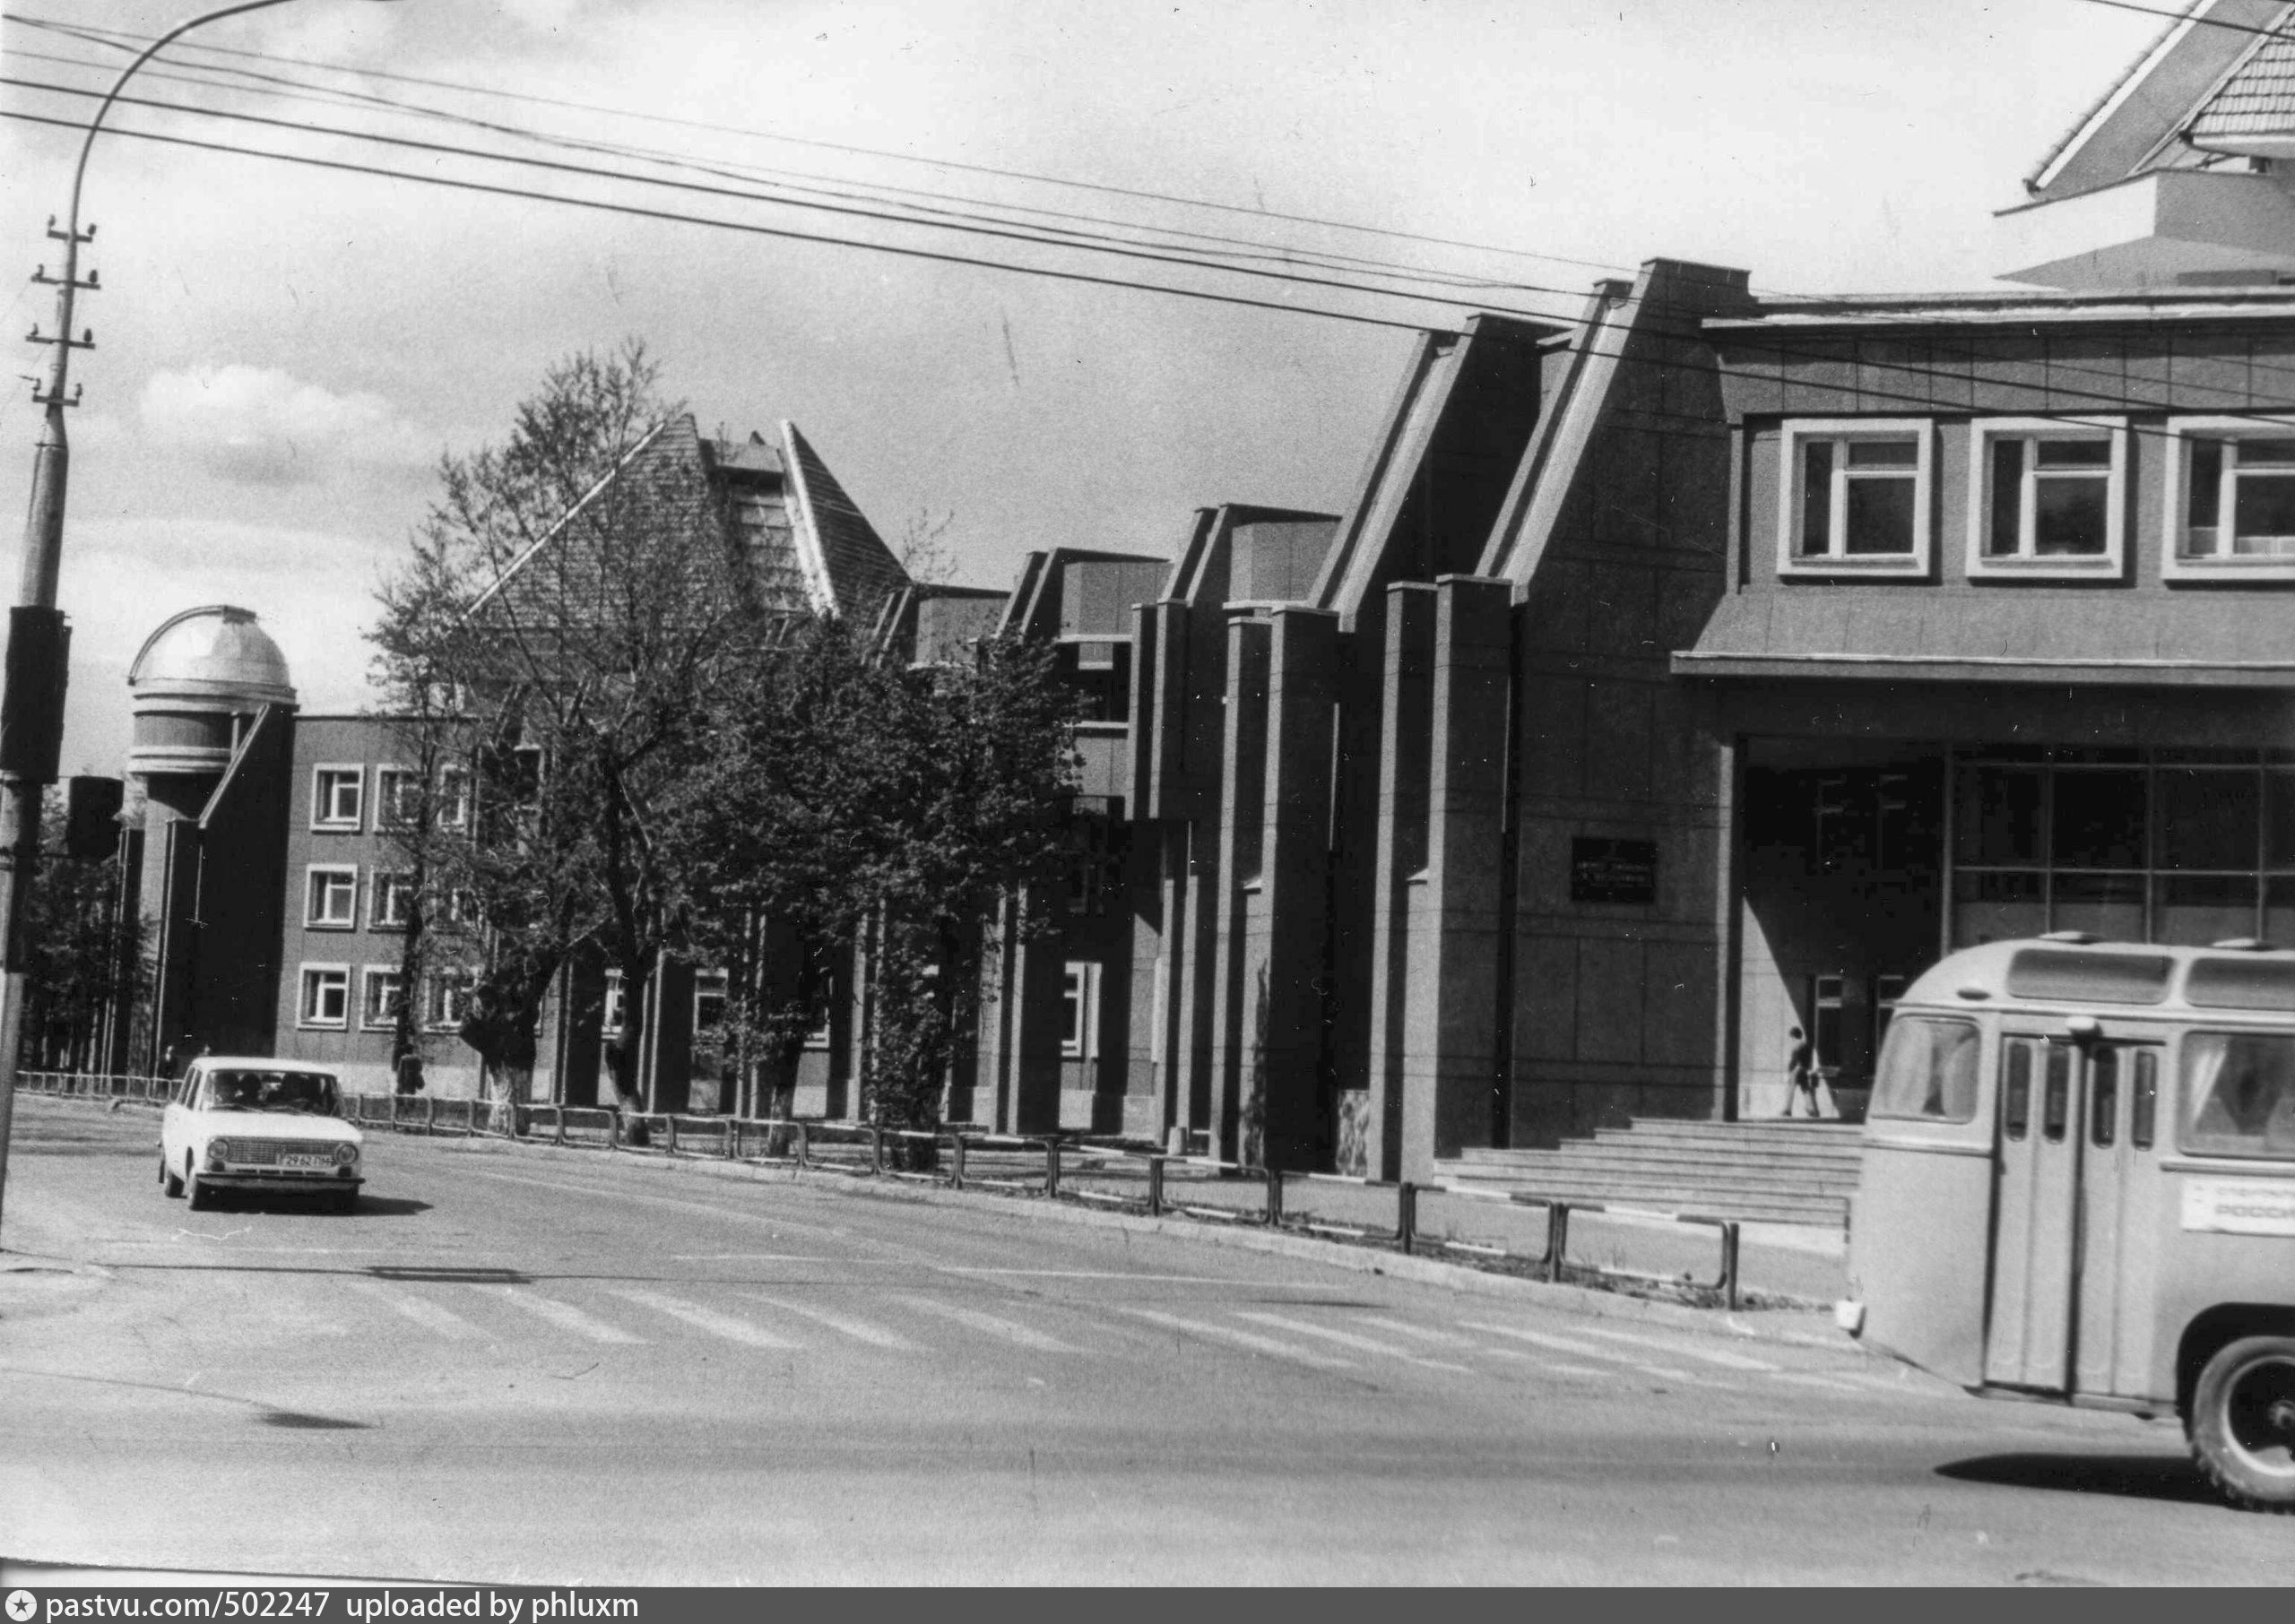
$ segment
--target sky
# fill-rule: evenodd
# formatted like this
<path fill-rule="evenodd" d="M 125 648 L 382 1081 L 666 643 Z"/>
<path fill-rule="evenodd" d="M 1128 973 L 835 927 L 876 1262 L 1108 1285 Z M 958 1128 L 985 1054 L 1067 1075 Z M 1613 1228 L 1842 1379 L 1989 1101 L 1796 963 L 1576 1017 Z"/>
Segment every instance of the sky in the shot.
<path fill-rule="evenodd" d="M 1740 267 L 1767 293 L 1982 288 L 1996 269 L 1990 214 L 2162 25 L 2088 0 L 1229 0 L 1186 4 L 1014 0 L 298 0 L 205 26 L 142 72 L 129 92 L 193 111 L 120 106 L 96 143 L 82 204 L 103 288 L 79 306 L 99 347 L 80 356 L 61 602 L 74 629 L 64 770 L 118 773 L 129 735 L 126 670 L 145 635 L 178 609 L 224 601 L 254 609 L 287 654 L 307 713 L 364 709 L 372 593 L 428 508 L 439 456 L 498 442 L 554 361 L 642 339 L 705 430 L 741 435 L 793 419 L 888 540 L 932 531 L 953 580 L 1009 587 L 1026 552 L 1063 543 L 1168 556 L 1195 507 L 1232 500 L 1339 512 L 1348 502 L 1420 325 L 1450 326 L 1477 307 L 1570 316 L 1592 282 L 1657 255 Z M 100 90 L 126 57 L 70 26 L 149 36 L 200 9 L 195 0 L 5 0 L 0 112 L 84 121 Z M 64 212 L 77 133 L 0 119 L 0 246 L 54 267 L 45 217 Z M 1118 236 L 1280 273 L 1251 278 L 756 200 L 764 182 L 784 199 Z M 23 513 L 39 414 L 14 378 L 0 402 L 0 504 Z M 1300 284 L 1306 274 L 1358 283 L 1390 266 L 1446 277 L 1439 301 Z M 465 189 L 134 138 L 136 130 L 394 170 Z M 1261 301 L 1270 309 L 919 256 L 950 255 Z M 0 316 L 9 340 L 51 320 L 51 290 L 24 284 Z M 213 117 L 221 112 L 424 141 L 430 150 Z M 648 216 L 471 189 L 481 186 L 609 203 Z M 435 150 L 443 145 L 548 160 L 547 170 Z M 786 232 L 844 237 L 918 254 L 792 240 Z"/>

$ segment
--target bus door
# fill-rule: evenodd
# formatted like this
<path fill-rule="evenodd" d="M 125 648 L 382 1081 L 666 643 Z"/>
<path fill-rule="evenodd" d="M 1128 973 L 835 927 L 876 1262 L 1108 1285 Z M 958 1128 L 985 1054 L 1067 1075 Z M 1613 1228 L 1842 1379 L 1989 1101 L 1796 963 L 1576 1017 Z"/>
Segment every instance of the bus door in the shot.
<path fill-rule="evenodd" d="M 2004 1032 L 1999 1089 L 1992 1280 L 1986 1343 L 1985 1378 L 1988 1384 L 2051 1393 L 2072 1391 L 2075 1358 L 2088 1387 L 2106 1386 L 2117 1315 L 2129 1122 L 2139 1096 L 2143 1105 L 2142 1137 L 2149 1144 L 2159 1072 L 2157 1046 L 2015 1032 Z"/>

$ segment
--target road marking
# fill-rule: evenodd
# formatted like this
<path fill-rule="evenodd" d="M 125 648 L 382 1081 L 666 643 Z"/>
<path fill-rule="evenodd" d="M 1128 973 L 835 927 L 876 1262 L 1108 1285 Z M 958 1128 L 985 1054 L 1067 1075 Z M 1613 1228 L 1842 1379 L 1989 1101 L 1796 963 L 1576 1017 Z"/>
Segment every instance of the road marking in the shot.
<path fill-rule="evenodd" d="M 534 1293 L 531 1289 L 496 1285 L 480 1285 L 470 1288 L 494 1297 L 586 1339 L 603 1343 L 635 1344 L 645 1340 L 559 1300 Z"/>
<path fill-rule="evenodd" d="M 1771 1379 L 1823 1387 L 1832 1391 L 1859 1394 L 1862 1390 L 1852 1383 L 1840 1378 L 1806 1372 L 1776 1371 L 1771 1374 Z"/>
<path fill-rule="evenodd" d="M 678 1298 L 634 1287 L 610 1287 L 611 1293 L 738 1344 L 774 1351 L 796 1350 L 797 1344 L 744 1318 L 684 1301 Z"/>
<path fill-rule="evenodd" d="M 432 1302 L 414 1295 L 394 1291 L 376 1282 L 355 1280 L 346 1283 L 357 1290 L 379 1300 L 399 1314 L 438 1335 L 452 1340 L 483 1340 L 485 1335 L 472 1323 Z"/>
<path fill-rule="evenodd" d="M 863 1343 L 894 1351 L 914 1351 L 915 1344 L 873 1324 L 817 1307 L 803 1304 L 749 1291 L 742 1295 L 787 1313 L 808 1318 Z"/>
<path fill-rule="evenodd" d="M 1029 1327 L 972 1309 L 922 1296 L 901 1295 L 897 1300 L 920 1310 L 950 1319 L 969 1327 L 1035 1351 L 1079 1354 L 1087 1351 Z"/>
<path fill-rule="evenodd" d="M 1411 1349 L 1284 1316 L 1261 1311 L 1236 1310 L 1236 1317 L 1276 1328 L 1326 1340 L 1356 1351 L 1393 1358 L 1424 1367 L 1472 1374 L 1471 1368 L 1449 1361 L 1428 1359 Z"/>
<path fill-rule="evenodd" d="M 1508 1350 L 1486 1350 L 1469 1338 L 1415 1326 L 1390 1317 L 1379 1316 L 1360 1316 L 1355 1323 L 1371 1326 L 1438 1345 L 1483 1352 L 1511 1352 Z"/>
<path fill-rule="evenodd" d="M 1146 1309 L 1119 1306 L 1117 1311 L 1176 1331 L 1210 1340 L 1223 1341 L 1252 1352 L 1303 1364 L 1318 1369 L 1353 1369 L 1351 1361 L 1315 1352 L 1269 1338 L 1215 1323 L 1197 1321 Z"/>
<path fill-rule="evenodd" d="M 1156 1274 L 1136 1271 L 1104 1271 L 1035 1268 L 945 1266 L 935 1266 L 936 1272 L 961 1275 L 973 1275 L 1119 1280 L 1141 1283 L 1235 1285 L 1251 1283 L 1232 1276 L 1211 1276 Z M 1295 1281 L 1267 1283 L 1254 1289 L 1280 1290 L 1328 1290 L 1327 1283 Z"/>
<path fill-rule="evenodd" d="M 1611 1329 L 1581 1326 L 1580 1330 L 1586 1335 L 1600 1337 L 1673 1355 L 1686 1357 L 1731 1369 L 1765 1373 L 1776 1370 L 1779 1367 L 1768 1362 L 1733 1352 L 1702 1349 L 1673 1340 L 1652 1337 Z"/>
<path fill-rule="evenodd" d="M 1693 1386 L 1724 1386 L 1676 1368 L 1644 1362 L 1620 1352 L 1567 1337 L 1482 1322 L 1459 1321 L 1467 1328 L 1512 1338 L 1554 1352 L 1615 1361 L 1644 1373 Z"/>

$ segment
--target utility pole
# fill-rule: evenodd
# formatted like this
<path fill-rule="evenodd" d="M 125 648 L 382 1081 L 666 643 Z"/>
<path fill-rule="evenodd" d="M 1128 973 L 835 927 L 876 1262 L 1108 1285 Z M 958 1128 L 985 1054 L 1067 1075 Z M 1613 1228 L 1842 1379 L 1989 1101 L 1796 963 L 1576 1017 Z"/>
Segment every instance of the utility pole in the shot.
<path fill-rule="evenodd" d="M 91 151 L 106 116 L 129 79 L 165 46 L 205 22 L 281 4 L 287 0 L 243 0 L 181 22 L 147 46 L 118 75 L 89 122 L 74 168 L 65 226 L 49 220 L 47 235 L 63 245 L 63 275 L 50 278 L 42 264 L 32 281 L 56 288 L 56 331 L 44 336 L 35 325 L 30 341 L 52 348 L 45 384 L 35 384 L 34 399 L 45 413 L 37 445 L 16 604 L 11 610 L 0 707 L 0 1215 L 4 1215 L 6 1173 L 26 995 L 25 902 L 37 873 L 44 791 L 56 780 L 68 669 L 69 630 L 56 605 L 70 455 L 64 412 L 79 401 L 79 389 L 65 394 L 72 350 L 93 347 L 91 331 L 72 338 L 77 293 L 100 288 L 96 272 L 79 278 L 80 249 L 95 238 L 95 228 L 79 229 L 82 191 Z"/>

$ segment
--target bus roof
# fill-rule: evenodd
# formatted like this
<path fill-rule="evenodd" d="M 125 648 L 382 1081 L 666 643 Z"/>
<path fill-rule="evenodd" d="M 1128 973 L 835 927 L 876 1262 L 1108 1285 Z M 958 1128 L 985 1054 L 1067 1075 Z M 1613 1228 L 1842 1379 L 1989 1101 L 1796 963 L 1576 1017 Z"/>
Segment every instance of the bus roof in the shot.
<path fill-rule="evenodd" d="M 1972 1007 L 2034 1006 L 2079 1009 L 2100 1006 L 2116 1009 L 2295 1015 L 2295 953 L 2236 940 L 2205 947 L 2106 942 L 2075 932 L 2059 932 L 2046 937 L 1992 943 L 1953 953 L 1920 976 L 1906 991 L 1900 1003 Z"/>

